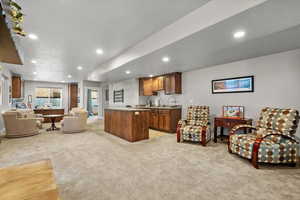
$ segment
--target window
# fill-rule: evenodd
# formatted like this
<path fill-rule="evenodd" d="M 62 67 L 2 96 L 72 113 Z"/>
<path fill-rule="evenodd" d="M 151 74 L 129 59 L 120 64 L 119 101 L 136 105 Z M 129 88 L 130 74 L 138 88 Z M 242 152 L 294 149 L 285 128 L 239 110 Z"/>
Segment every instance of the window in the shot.
<path fill-rule="evenodd" d="M 38 107 L 42 107 L 46 106 L 49 107 L 58 108 L 62 107 L 62 89 L 60 88 L 36 88 L 35 93 L 35 106 Z"/>

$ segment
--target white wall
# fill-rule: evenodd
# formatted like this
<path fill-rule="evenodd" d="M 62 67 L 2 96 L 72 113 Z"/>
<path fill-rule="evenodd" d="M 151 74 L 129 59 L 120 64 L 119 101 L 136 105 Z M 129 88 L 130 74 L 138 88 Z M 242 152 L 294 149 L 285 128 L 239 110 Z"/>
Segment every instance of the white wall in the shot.
<path fill-rule="evenodd" d="M 300 49 L 297 50 L 246 60 L 190 71 L 182 73 L 182 79 L 183 95 L 165 95 L 161 91 L 158 97 L 151 97 L 152 100 L 159 98 L 161 99 L 161 104 L 168 104 L 176 99 L 176 104 L 183 105 L 183 118 L 186 116 L 186 110 L 188 105 L 206 105 L 210 106 L 212 116 L 221 116 L 222 105 L 238 105 L 245 106 L 245 117 L 252 118 L 256 121 L 261 109 L 266 106 L 284 108 L 294 108 L 300 111 Z M 137 78 L 109 84 L 110 96 L 109 106 L 122 106 L 129 105 L 144 104 L 147 98 L 143 98 L 139 97 L 139 86 Z M 212 94 L 211 89 L 211 81 L 215 79 L 229 78 L 250 75 L 255 75 L 255 93 Z M 113 90 L 120 90 L 125 89 L 125 103 L 113 104 Z M 300 137 L 300 126 L 296 135 Z"/>
<path fill-rule="evenodd" d="M 186 112 L 186 107 L 191 104 L 202 105 L 210 105 L 212 115 L 221 115 L 221 110 L 223 105 L 240 105 L 245 106 L 245 111 L 246 117 L 253 118 L 256 120 L 261 109 L 266 106 L 284 108 L 294 108 L 300 110 L 300 50 L 296 50 L 287 52 L 236 62 L 183 73 L 183 94 L 180 100 L 184 108 L 184 115 Z M 241 76 L 246 76 L 249 75 L 255 75 L 255 93 L 211 94 L 211 80 Z M 300 137 L 300 129 L 299 127 L 297 134 Z"/>
<path fill-rule="evenodd" d="M 34 107 L 35 95 L 35 89 L 39 87 L 49 87 L 58 88 L 62 88 L 62 96 L 63 100 L 62 105 L 63 103 L 62 108 L 64 108 L 66 114 L 68 111 L 69 102 L 68 95 L 68 84 L 64 83 L 45 82 L 33 81 L 25 81 L 24 84 L 24 100 L 27 104 L 28 96 L 28 95 L 32 95 L 32 99 L 33 105 Z"/>
<path fill-rule="evenodd" d="M 108 88 L 109 91 L 109 85 L 107 84 L 103 84 L 102 87 L 102 117 L 104 113 L 104 109 L 108 107 L 109 107 L 109 101 L 106 101 L 105 97 L 105 93 Z"/>
<path fill-rule="evenodd" d="M 188 105 L 206 105 L 210 106 L 212 116 L 221 116 L 222 105 L 238 105 L 245 106 L 245 115 L 249 118 L 253 118 L 256 122 L 261 109 L 266 106 L 284 108 L 294 108 L 300 111 L 300 49 L 292 51 L 277 54 L 240 61 L 186 72 L 182 73 L 183 95 L 165 95 L 161 91 L 158 97 L 151 97 L 152 100 L 159 98 L 161 99 L 161 104 L 167 104 L 175 98 L 177 103 L 183 106 L 183 118 L 186 114 L 186 109 Z M 229 78 L 250 75 L 255 75 L 255 93 L 213 94 L 211 91 L 211 81 L 215 79 Z M 133 86 L 137 96 L 138 90 L 135 84 Z M 300 137 L 300 126 L 296 135 Z"/>
<path fill-rule="evenodd" d="M 143 104 L 145 98 L 139 96 L 139 83 L 138 79 L 130 79 L 128 80 L 122 81 L 109 84 L 109 106 L 121 106 L 130 105 L 135 106 L 133 105 Z M 124 103 L 114 103 L 113 100 L 113 91 L 116 90 L 122 90 L 120 89 L 124 89 Z"/>
<path fill-rule="evenodd" d="M 2 101 L 3 101 L 2 105 L 0 105 L 0 114 L 10 109 L 11 106 L 9 102 L 9 86 L 11 86 L 11 78 L 12 74 L 11 73 L 7 68 L 2 65 L 1 65 L 3 68 L 0 67 L 0 77 L 4 79 L 6 83 L 4 84 L 3 93 L 3 97 Z M 0 132 L 1 134 L 4 130 L 4 126 L 3 122 L 2 115 L 0 115 Z"/>

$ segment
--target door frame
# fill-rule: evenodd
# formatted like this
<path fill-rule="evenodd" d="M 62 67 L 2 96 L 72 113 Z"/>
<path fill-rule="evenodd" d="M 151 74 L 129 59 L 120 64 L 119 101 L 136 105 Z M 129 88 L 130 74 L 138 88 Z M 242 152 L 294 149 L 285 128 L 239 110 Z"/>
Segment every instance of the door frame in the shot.
<path fill-rule="evenodd" d="M 84 107 L 87 111 L 88 109 L 88 101 L 87 99 L 88 95 L 88 91 L 89 89 L 93 90 L 97 90 L 98 94 L 98 118 L 102 117 L 101 116 L 101 112 L 100 108 L 103 106 L 100 106 L 101 101 L 100 100 L 100 88 L 96 87 L 84 87 L 84 100 L 83 98 Z"/>

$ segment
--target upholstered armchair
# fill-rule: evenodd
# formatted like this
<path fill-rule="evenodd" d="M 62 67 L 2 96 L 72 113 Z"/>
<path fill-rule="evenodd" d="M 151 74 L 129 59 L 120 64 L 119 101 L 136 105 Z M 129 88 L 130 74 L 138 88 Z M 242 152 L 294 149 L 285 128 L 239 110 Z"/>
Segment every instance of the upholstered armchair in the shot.
<path fill-rule="evenodd" d="M 75 108 L 77 109 L 72 109 L 69 116 L 65 116 L 61 123 L 63 133 L 76 133 L 85 131 L 86 129 L 87 120 L 88 116 L 88 112 L 83 109 L 79 109 Z"/>
<path fill-rule="evenodd" d="M 211 137 L 210 125 L 209 118 L 209 107 L 207 106 L 192 106 L 188 107 L 187 119 L 185 120 L 181 120 L 178 122 L 177 131 L 177 142 L 190 141 L 198 142 L 202 144 L 204 147 L 210 141 Z"/>
<path fill-rule="evenodd" d="M 2 114 L 6 132 L 6 137 L 9 138 L 13 138 L 31 136 L 39 134 L 39 129 L 40 123 L 39 119 L 35 118 L 31 118 L 27 117 L 27 118 L 22 117 L 21 113 L 17 111 L 8 111 Z"/>
<path fill-rule="evenodd" d="M 35 118 L 38 122 L 38 126 L 41 130 L 43 128 L 42 123 L 43 125 L 44 119 L 42 114 L 35 114 L 33 110 L 31 109 L 19 109 L 13 110 L 12 108 L 12 111 L 17 111 L 18 113 L 18 117 L 25 118 Z"/>
<path fill-rule="evenodd" d="M 295 135 L 299 121 L 299 111 L 292 109 L 264 108 L 261 112 L 260 117 L 255 127 L 247 125 L 239 125 L 233 128 L 230 132 L 228 147 L 228 151 L 231 153 L 237 154 L 242 157 L 250 159 L 254 167 L 258 169 L 258 163 L 272 163 L 276 164 L 283 163 L 288 164 L 292 166 L 296 166 L 297 161 L 299 154 L 299 143 L 296 138 Z M 238 130 L 244 128 L 248 128 L 253 130 L 250 134 L 244 134 L 238 133 Z"/>

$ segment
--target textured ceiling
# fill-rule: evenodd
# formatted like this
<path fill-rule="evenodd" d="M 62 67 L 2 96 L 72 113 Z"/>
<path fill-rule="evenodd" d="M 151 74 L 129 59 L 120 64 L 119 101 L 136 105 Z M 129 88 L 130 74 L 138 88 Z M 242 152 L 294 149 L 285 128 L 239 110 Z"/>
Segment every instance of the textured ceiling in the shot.
<path fill-rule="evenodd" d="M 177 71 L 188 71 L 194 69 L 212 66 L 236 61 L 300 48 L 300 1 L 296 0 L 283 1 L 279 0 L 272 0 L 264 3 L 216 24 L 174 43 L 133 61 L 109 72 L 103 74 L 98 78 L 103 81 L 113 81 L 137 77 L 162 74 Z M 246 30 L 246 38 L 237 40 L 232 37 L 235 30 Z M 169 63 L 162 63 L 161 57 L 167 55 L 172 59 Z M 131 74 L 123 73 L 127 70 L 131 70 Z"/>
<path fill-rule="evenodd" d="M 108 1 L 90 0 L 83 1 L 75 0 L 63 0 L 41 1 L 28 0 L 20 1 L 26 14 L 25 27 L 26 32 L 37 34 L 39 38 L 36 42 L 27 38 L 21 40 L 21 45 L 24 57 L 24 66 L 10 66 L 14 72 L 22 74 L 24 78 L 29 80 L 56 81 L 78 81 L 86 78 L 95 71 L 103 71 L 103 73 L 96 73 L 95 79 L 101 81 L 114 81 L 143 76 L 154 75 L 178 71 L 186 71 L 270 54 L 300 48 L 300 0 L 294 0 L 283 1 L 279 0 L 229 0 L 225 2 L 221 0 L 157 0 L 153 1 L 145 0 L 112 0 Z M 157 42 L 161 39 L 158 35 L 169 27 L 182 21 L 180 26 L 169 34 L 161 37 L 166 40 L 171 37 L 188 29 L 182 19 L 198 11 L 205 18 L 198 18 L 194 16 L 194 20 L 187 21 L 192 28 L 207 23 L 206 27 L 202 28 L 159 48 L 153 48 L 149 42 L 155 35 Z M 232 39 L 233 32 L 241 29 L 246 31 L 246 37 L 240 40 Z M 138 45 L 149 52 L 144 55 L 137 55 L 140 52 L 127 54 L 125 54 Z M 109 64 L 119 56 L 130 62 L 117 63 L 116 67 L 110 68 Z M 100 47 L 105 51 L 103 56 L 96 55 L 95 50 Z M 172 59 L 169 63 L 162 63 L 161 58 L 166 55 Z M 220 20 L 213 20 L 216 15 L 225 17 Z M 79 65 L 83 67 L 82 72 L 75 69 Z M 32 59 L 36 60 L 38 64 L 31 64 Z M 132 74 L 126 74 L 125 70 L 130 70 Z M 71 79 L 66 78 L 68 74 L 73 75 Z M 33 71 L 37 71 L 37 75 L 33 75 Z M 148 40 L 148 44 L 142 42 Z M 134 58 L 130 60 L 128 56 Z"/>
<path fill-rule="evenodd" d="M 209 0 L 156 0 L 152 1 L 146 0 L 56 0 L 47 1 L 26 0 L 20 0 L 19 2 L 22 6 L 26 14 L 24 26 L 25 31 L 38 35 L 39 39 L 35 41 L 26 38 L 21 40 L 21 50 L 24 56 L 24 66 L 18 66 L 12 67 L 14 72 L 22 74 L 25 79 L 34 79 L 48 81 L 55 81 L 68 80 L 67 75 L 71 74 L 74 80 L 79 80 L 84 78 L 88 73 L 101 64 L 118 55 L 122 52 L 155 32 L 172 23 L 187 14 L 209 2 Z M 104 55 L 100 56 L 95 53 L 96 48 L 102 48 L 104 51 Z M 75 69 L 79 65 L 83 67 L 82 72 Z M 32 59 L 36 60 L 37 64 L 30 63 Z M 38 72 L 36 76 L 31 73 L 34 71 Z"/>

